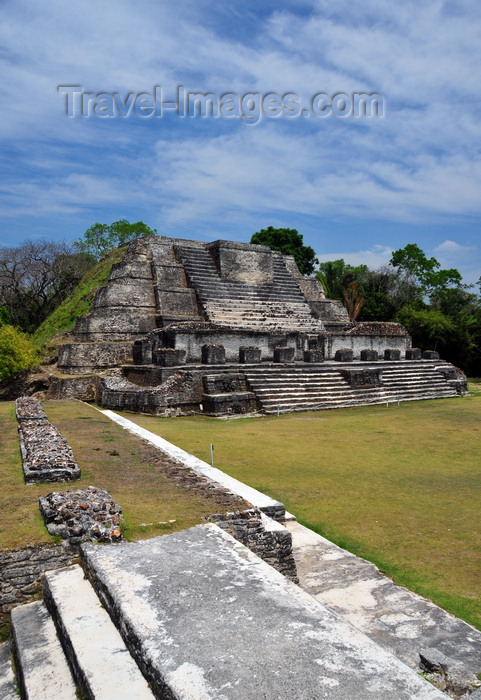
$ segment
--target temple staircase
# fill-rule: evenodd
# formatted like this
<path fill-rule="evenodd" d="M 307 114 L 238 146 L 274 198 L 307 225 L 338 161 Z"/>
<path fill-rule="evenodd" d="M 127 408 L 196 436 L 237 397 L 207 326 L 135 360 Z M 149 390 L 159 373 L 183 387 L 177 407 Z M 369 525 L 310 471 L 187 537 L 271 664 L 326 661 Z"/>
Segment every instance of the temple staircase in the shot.
<path fill-rule="evenodd" d="M 300 289 L 285 265 L 281 255 L 273 255 L 273 282 L 250 284 L 241 280 L 227 279 L 221 276 L 212 256 L 206 248 L 190 247 L 184 245 L 177 247 L 180 258 L 184 264 L 188 279 L 195 289 L 209 321 L 215 324 L 228 327 L 262 330 L 286 330 L 310 333 L 319 333 L 323 328 L 322 323 L 313 317 L 311 310 Z"/>
<path fill-rule="evenodd" d="M 440 372 L 438 368 L 451 365 L 440 360 L 432 361 L 424 361 L 380 362 L 373 364 L 357 362 L 348 364 L 328 363 L 305 365 L 250 367 L 245 370 L 248 386 L 256 395 L 262 412 L 269 413 L 329 409 L 399 401 L 456 397 L 458 393 L 455 386 Z M 351 386 L 341 372 L 347 369 L 374 367 L 380 370 L 380 386 Z"/>

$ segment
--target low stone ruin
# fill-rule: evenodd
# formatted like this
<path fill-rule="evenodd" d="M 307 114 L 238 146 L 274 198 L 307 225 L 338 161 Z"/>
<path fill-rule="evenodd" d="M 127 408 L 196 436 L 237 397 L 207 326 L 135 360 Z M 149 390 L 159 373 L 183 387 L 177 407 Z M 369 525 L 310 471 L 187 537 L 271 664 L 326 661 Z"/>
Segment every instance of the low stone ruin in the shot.
<path fill-rule="evenodd" d="M 272 519 L 265 517 L 257 507 L 239 511 L 213 515 L 208 519 L 216 524 L 289 579 L 297 583 L 299 582 L 297 574 L 296 564 L 292 552 L 292 537 L 290 531 Z"/>
<path fill-rule="evenodd" d="M 116 542 L 122 540 L 122 533 L 120 528 L 122 517 L 122 510 L 106 490 L 89 486 L 87 489 L 61 492 L 52 492 L 46 496 L 39 499 L 39 506 L 49 534 L 60 537 L 73 545 L 88 541 L 107 543 Z"/>
<path fill-rule="evenodd" d="M 69 444 L 56 428 L 48 420 L 39 401 L 33 398 L 22 397 L 16 400 L 16 413 L 19 424 L 18 429 L 25 482 L 28 484 L 50 482 L 61 482 L 73 480 L 80 478 L 80 470 Z"/>

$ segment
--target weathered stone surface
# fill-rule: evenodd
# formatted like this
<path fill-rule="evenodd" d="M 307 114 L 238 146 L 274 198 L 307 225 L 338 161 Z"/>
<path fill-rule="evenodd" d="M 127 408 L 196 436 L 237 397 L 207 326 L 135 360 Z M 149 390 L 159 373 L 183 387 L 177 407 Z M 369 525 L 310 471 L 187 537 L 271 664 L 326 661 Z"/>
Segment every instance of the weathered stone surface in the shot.
<path fill-rule="evenodd" d="M 209 364 L 214 365 L 221 364 L 225 364 L 226 359 L 225 354 L 225 349 L 223 345 L 211 343 L 207 343 L 202 346 L 202 350 L 201 359 L 202 364 Z"/>
<path fill-rule="evenodd" d="M 304 351 L 303 356 L 304 362 L 311 363 L 318 363 L 323 361 L 324 359 L 322 351 L 320 350 L 309 349 Z"/>
<path fill-rule="evenodd" d="M 257 402 L 254 392 L 235 392 L 237 393 L 212 395 L 210 394 L 205 394 L 202 399 L 202 404 L 203 411 L 207 414 L 219 415 L 232 414 L 239 414 L 252 413 L 257 410 Z"/>
<path fill-rule="evenodd" d="M 47 573 L 45 577 L 44 598 L 47 606 L 61 634 L 77 683 L 89 698 L 98 700 L 114 698 L 118 700 L 152 700 L 153 696 L 145 679 L 140 672 L 128 651 L 119 633 L 78 565 L 67 569 Z M 130 585 L 125 582 L 126 593 L 128 597 Z"/>
<path fill-rule="evenodd" d="M 56 377 L 52 375 L 47 393 L 47 399 L 76 399 L 90 402 L 96 400 L 99 380 L 98 375 L 91 375 L 87 376 Z"/>
<path fill-rule="evenodd" d="M 360 357 L 361 361 L 370 361 L 368 362 L 376 361 L 379 359 L 379 355 L 377 351 L 378 350 L 370 349 L 363 349 L 362 351 L 361 349 Z"/>
<path fill-rule="evenodd" d="M 338 362 L 349 362 L 353 361 L 353 352 L 351 349 L 347 348 L 341 348 L 336 351 L 334 359 Z"/>
<path fill-rule="evenodd" d="M 10 655 L 10 646 L 7 642 L 0 644 L 0 697 L 3 700 L 18 700 L 17 687 L 14 676 Z"/>
<path fill-rule="evenodd" d="M 251 696 L 281 700 L 328 697 L 332 700 L 431 699 L 444 697 L 434 687 L 304 592 L 215 525 L 206 525 L 139 543 L 127 543 L 114 547 L 82 546 L 89 574 L 94 580 L 103 602 L 122 630 L 132 654 L 161 697 L 243 700 Z"/>
<path fill-rule="evenodd" d="M 295 356 L 295 349 L 291 347 L 276 347 L 274 351 L 274 362 L 281 363 L 288 363 L 293 361 Z"/>
<path fill-rule="evenodd" d="M 153 351 L 153 363 L 165 367 L 171 367 L 185 364 L 186 351 L 182 349 L 163 348 L 159 348 Z"/>
<path fill-rule="evenodd" d="M 223 514 L 214 514 L 209 519 L 239 541 L 289 579 L 298 584 L 298 580 L 295 561 L 292 555 L 292 535 L 283 525 L 268 517 L 257 508 L 252 508 Z"/>
<path fill-rule="evenodd" d="M 22 419 L 18 427 L 24 475 L 26 483 L 69 481 L 80 477 L 80 470 L 68 443 L 54 426 L 49 423 L 41 405 L 38 400 L 30 397 L 23 397 L 16 400 L 17 417 Z"/>
<path fill-rule="evenodd" d="M 176 370 L 158 386 L 140 386 L 121 377 L 108 377 L 101 380 L 99 390 L 101 405 L 120 410 L 124 409 L 160 415 L 175 415 L 191 411 L 199 410 L 199 405 L 202 401 L 203 393 L 202 377 L 200 373 L 190 371 Z"/>
<path fill-rule="evenodd" d="M 341 370 L 340 373 L 351 387 L 376 387 L 381 385 L 381 372 L 383 371 L 378 368 L 357 368 L 355 369 L 349 369 Z"/>
<path fill-rule="evenodd" d="M 48 420 L 42 405 L 37 399 L 30 397 L 20 397 L 15 401 L 16 417 L 18 422 L 31 420 L 44 422 L 48 422 Z"/>
<path fill-rule="evenodd" d="M 261 362 L 261 349 L 256 346 L 239 346 L 239 362 L 243 364 L 257 364 Z"/>
<path fill-rule="evenodd" d="M 439 359 L 439 354 L 437 351 L 431 350 L 424 350 L 422 354 L 423 359 L 434 360 L 435 360 Z"/>
<path fill-rule="evenodd" d="M 401 353 L 399 349 L 391 348 L 387 348 L 384 352 L 384 360 L 391 361 L 396 361 L 401 359 Z"/>
<path fill-rule="evenodd" d="M 57 637 L 54 624 L 43 602 L 36 602 L 15 608 L 12 612 L 12 627 L 17 670 L 23 698 L 34 700 L 50 700 L 54 698 L 69 700 L 77 698 L 76 688 L 60 643 Z"/>
<path fill-rule="evenodd" d="M 70 374 L 85 374 L 93 371 L 93 369 L 100 370 L 121 365 L 131 361 L 132 351 L 132 342 L 101 342 L 97 343 L 71 343 L 65 344 L 59 347 L 59 352 L 58 365 L 59 369 Z"/>
<path fill-rule="evenodd" d="M 385 649 L 389 651 L 415 671 L 420 673 L 420 653 L 432 657 L 435 649 L 437 659 L 443 658 L 452 681 L 456 680 L 459 685 L 475 683 L 476 675 L 481 671 L 481 632 L 443 610 L 428 600 L 396 584 L 390 579 L 380 573 L 374 565 L 344 550 L 296 522 L 290 521 L 285 524 L 293 536 L 293 549 L 300 581 L 300 586 L 336 613 L 341 615 Z M 460 687 L 449 691 L 451 697 L 459 698 Z"/>
<path fill-rule="evenodd" d="M 78 544 L 84 541 L 96 541 L 105 543 L 121 541 L 122 535 L 121 531 L 122 517 L 122 512 L 120 507 L 105 490 L 89 486 L 89 488 L 75 491 L 53 492 L 39 499 L 39 507 L 49 533 L 67 540 L 72 544 Z"/>
<path fill-rule="evenodd" d="M 458 660 L 448 657 L 438 649 L 423 649 L 419 652 L 420 660 L 420 667 L 428 680 L 429 680 L 441 690 L 451 697 L 456 698 L 464 697 L 465 693 L 470 693 L 475 689 L 481 687 L 481 681 L 476 674 L 471 671 Z"/>
<path fill-rule="evenodd" d="M 43 545 L 32 546 L 17 550 L 0 549 L 0 612 L 6 614 L 17 605 L 27 601 L 35 594 L 41 590 L 41 581 L 45 571 L 69 565 L 76 559 L 77 553 L 66 543 L 61 544 Z"/>
<path fill-rule="evenodd" d="M 406 350 L 406 360 L 420 360 L 422 356 L 422 351 L 418 348 L 409 348 L 407 349 Z"/>

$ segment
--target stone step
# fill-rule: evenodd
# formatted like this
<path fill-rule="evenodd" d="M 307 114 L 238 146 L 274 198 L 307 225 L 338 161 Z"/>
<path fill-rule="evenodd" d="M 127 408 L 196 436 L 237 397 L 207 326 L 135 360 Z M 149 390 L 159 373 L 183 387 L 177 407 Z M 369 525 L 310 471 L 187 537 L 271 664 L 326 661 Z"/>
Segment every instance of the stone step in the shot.
<path fill-rule="evenodd" d="M 358 400 L 352 399 L 340 401 L 326 401 L 285 404 L 273 404 L 267 407 L 263 407 L 263 412 L 267 415 L 272 415 L 278 413 L 278 406 L 280 413 L 309 411 L 314 410 L 328 410 L 342 408 L 350 408 L 357 406 L 384 404 L 388 401 L 392 404 L 396 402 L 396 397 L 393 396 L 389 397 L 380 397 L 369 400 Z M 428 400 L 442 398 L 453 398 L 451 397 L 441 397 L 438 395 L 421 395 L 419 396 L 412 396 L 402 397 L 402 401 L 413 401 Z"/>
<path fill-rule="evenodd" d="M 379 572 L 375 565 L 351 554 L 294 521 L 289 521 L 285 526 L 291 531 L 301 587 L 363 632 L 406 664 L 416 672 L 420 671 L 420 654 L 443 663 L 443 678 L 451 687 L 451 697 L 478 698 L 478 691 L 466 696 L 479 681 L 476 677 L 479 673 L 481 654 L 481 632 L 463 621 L 454 617 L 426 599 L 395 583 Z"/>
<path fill-rule="evenodd" d="M 79 686 L 87 693 L 88 697 L 97 700 L 133 700 L 150 700 L 154 697 L 108 614 L 101 604 L 89 582 L 85 579 L 83 571 L 78 565 L 45 573 L 44 594 L 45 601 L 53 617 Z M 133 582 L 127 578 L 124 583 L 127 598 Z"/>
<path fill-rule="evenodd" d="M 83 546 L 84 559 L 106 606 L 126 637 L 145 673 L 161 697 L 183 700 L 244 700 L 249 697 L 282 700 L 303 700 L 309 698 L 383 700 L 387 698 L 429 700 L 445 696 L 405 665 L 303 591 L 215 525 L 209 524 L 141 542 L 112 547 Z"/>
<path fill-rule="evenodd" d="M 12 629 L 19 685 L 24 700 L 50 700 L 55 697 L 63 700 L 73 700 L 77 697 L 75 684 L 62 648 L 57 636 L 55 627 L 51 617 L 44 603 L 39 601 L 14 608 L 11 613 Z"/>
<path fill-rule="evenodd" d="M 0 645 L 0 696 L 1 700 L 18 700 L 17 687 L 12 664 L 10 643 L 5 642 Z"/>

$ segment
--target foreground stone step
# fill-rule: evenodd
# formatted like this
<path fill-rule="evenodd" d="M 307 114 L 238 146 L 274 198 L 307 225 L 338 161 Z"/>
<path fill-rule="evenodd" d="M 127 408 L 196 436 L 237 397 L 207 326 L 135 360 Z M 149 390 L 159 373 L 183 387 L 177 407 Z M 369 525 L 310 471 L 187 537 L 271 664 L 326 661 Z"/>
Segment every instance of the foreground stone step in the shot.
<path fill-rule="evenodd" d="M 77 697 L 75 684 L 60 643 L 57 637 L 55 627 L 46 606 L 40 601 L 16 607 L 12 611 L 11 616 L 18 680 L 23 700 L 51 700 L 56 697 L 65 700 L 73 700 Z"/>
<path fill-rule="evenodd" d="M 0 696 L 1 700 L 18 700 L 17 687 L 15 680 L 11 659 L 11 652 L 10 645 L 6 642 L 1 644 L 0 645 Z"/>
<path fill-rule="evenodd" d="M 152 700 L 153 696 L 146 681 L 140 672 L 117 630 L 96 595 L 90 584 L 84 577 L 83 569 L 76 565 L 68 568 L 45 573 L 44 597 L 47 605 L 54 619 L 78 684 L 93 700 Z M 123 585 L 127 597 L 131 588 L 127 577 Z M 53 694 L 53 697 L 63 698 L 65 696 Z"/>
<path fill-rule="evenodd" d="M 201 525 L 182 532 L 141 542 L 105 547 L 84 544 L 82 548 L 89 574 L 93 579 L 101 597 L 126 639 L 140 666 L 155 688 L 157 697 L 181 700 L 224 700 L 254 698 L 285 700 L 329 699 L 334 700 L 403 700 L 444 698 L 441 693 L 398 660 L 293 584 L 215 525 Z"/>
<path fill-rule="evenodd" d="M 420 672 L 420 652 L 426 658 L 442 662 L 445 667 L 451 697 L 459 697 L 480 684 L 477 676 L 481 671 L 481 632 L 435 605 L 430 601 L 396 584 L 392 580 L 380 573 L 376 566 L 346 551 L 295 521 L 289 521 L 285 526 L 291 531 L 296 562 L 301 587 L 363 632 L 414 670 Z"/>

